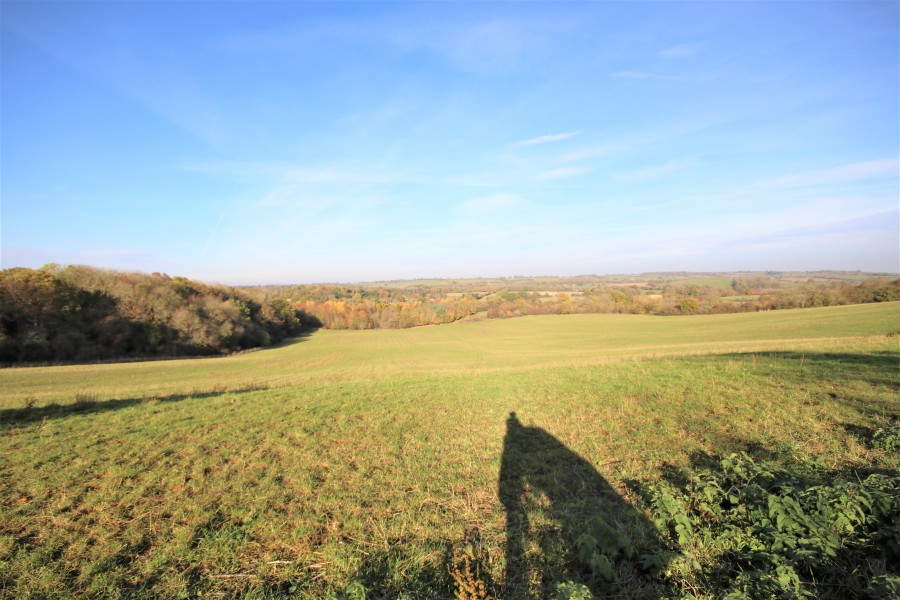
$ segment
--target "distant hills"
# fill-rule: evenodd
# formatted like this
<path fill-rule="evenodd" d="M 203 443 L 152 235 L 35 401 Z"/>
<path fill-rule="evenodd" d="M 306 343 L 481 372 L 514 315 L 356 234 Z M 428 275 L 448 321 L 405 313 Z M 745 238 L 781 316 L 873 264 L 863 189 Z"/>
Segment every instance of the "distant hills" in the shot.
<path fill-rule="evenodd" d="M 453 279 L 424 279 L 365 283 L 236 287 L 213 285 L 165 274 L 126 273 L 83 266 L 48 265 L 39 269 L 16 268 L 0 271 L 0 362 L 86 361 L 163 356 L 213 355 L 266 346 L 319 327 L 338 329 L 402 328 L 473 320 L 545 314 L 610 313 L 669 315 L 713 314 L 900 300 L 900 278 L 895 274 L 836 271 L 790 272 L 645 273 L 636 275 L 599 275 Z"/>

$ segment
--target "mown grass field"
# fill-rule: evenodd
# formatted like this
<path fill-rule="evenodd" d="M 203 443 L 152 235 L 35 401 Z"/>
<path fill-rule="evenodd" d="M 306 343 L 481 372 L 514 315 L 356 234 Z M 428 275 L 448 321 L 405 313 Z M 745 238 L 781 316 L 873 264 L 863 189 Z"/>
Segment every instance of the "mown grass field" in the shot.
<path fill-rule="evenodd" d="M 653 529 L 636 500 L 635 489 L 704 457 L 742 451 L 834 469 L 897 472 L 900 458 L 867 443 L 872 431 L 895 424 L 900 416 L 899 303 L 748 314 L 687 317 L 588 315 L 533 317 L 398 330 L 321 331 L 278 348 L 220 358 L 0 370 L 0 593 L 4 597 L 296 597 L 353 596 L 365 587 L 369 597 L 452 597 L 460 570 L 454 551 L 477 530 L 483 576 L 490 589 L 514 597 L 546 597 L 554 582 L 586 577 L 571 560 L 572 545 L 585 519 L 601 511 L 627 531 L 653 536 Z M 661 589 L 645 581 L 614 592 L 623 597 L 660 597 Z M 534 445 L 548 450 L 558 469 L 528 462 Z M 521 490 L 517 473 L 530 469 L 532 476 Z M 528 515 L 512 529 L 512 510 Z"/>

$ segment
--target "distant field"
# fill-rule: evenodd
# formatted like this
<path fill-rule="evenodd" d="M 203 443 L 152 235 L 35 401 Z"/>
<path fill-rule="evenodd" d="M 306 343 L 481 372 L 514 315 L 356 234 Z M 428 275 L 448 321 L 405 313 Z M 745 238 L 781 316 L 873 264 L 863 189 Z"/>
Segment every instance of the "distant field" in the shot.
<path fill-rule="evenodd" d="M 756 449 L 833 468 L 898 469 L 900 458 L 867 445 L 863 434 L 900 420 L 899 337 L 900 302 L 801 310 L 690 317 L 575 315 L 496 320 L 400 330 L 321 331 L 278 348 L 220 358 L 0 370 L 0 597 L 161 597 L 235 595 L 251 597 L 355 597 L 363 586 L 371 597 L 451 597 L 453 592 L 454 550 L 477 527 L 486 577 L 498 590 L 507 582 L 510 597 L 545 597 L 552 582 L 584 578 L 568 554 L 585 516 L 599 509 L 576 490 L 547 487 L 524 494 L 527 531 L 516 551 L 508 545 L 509 484 L 500 472 L 534 444 L 553 448 L 555 459 L 591 472 L 595 485 L 606 489 L 603 507 L 624 527 L 650 530 L 645 514 L 634 508 L 634 485 L 657 480 L 668 467 L 691 465 L 697 456 Z M 660 597 L 653 587 L 623 588 L 630 597 Z"/>
<path fill-rule="evenodd" d="M 396 288 L 419 287 L 430 287 L 451 284 L 451 285 L 462 284 L 478 281 L 479 280 L 454 280 L 432 279 L 417 279 L 415 280 L 395 280 L 380 282 L 373 282 L 369 284 L 373 287 L 389 287 Z"/>
<path fill-rule="evenodd" d="M 729 289 L 734 278 L 728 277 L 715 277 L 695 276 L 681 279 L 673 279 L 670 283 L 678 285 L 687 285 L 708 286 L 723 289 Z"/>
<path fill-rule="evenodd" d="M 861 281 L 878 277 L 896 277 L 896 274 L 884 274 L 880 275 L 874 274 L 850 274 L 846 275 L 838 275 L 834 277 L 837 279 L 851 281 Z"/>
<path fill-rule="evenodd" d="M 631 282 L 609 283 L 608 287 L 625 287 L 648 288 L 650 285 L 646 282 L 634 281 L 630 281 Z"/>

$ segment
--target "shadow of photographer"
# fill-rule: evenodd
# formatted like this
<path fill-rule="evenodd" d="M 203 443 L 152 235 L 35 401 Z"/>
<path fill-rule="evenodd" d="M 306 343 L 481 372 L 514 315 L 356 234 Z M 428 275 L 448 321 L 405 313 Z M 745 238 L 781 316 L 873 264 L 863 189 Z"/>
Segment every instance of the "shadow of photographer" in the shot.
<path fill-rule="evenodd" d="M 556 585 L 565 581 L 586 583 L 596 595 L 620 594 L 623 586 L 628 587 L 630 597 L 659 598 L 660 594 L 652 579 L 645 576 L 638 557 L 646 550 L 659 547 L 656 529 L 646 516 L 623 499 L 592 465 L 542 428 L 522 425 L 514 411 L 508 418 L 499 478 L 499 497 L 506 511 L 506 553 L 505 576 L 502 586 L 503 598 L 542 598 L 552 594 Z M 592 553 L 591 541 L 598 542 Z"/>

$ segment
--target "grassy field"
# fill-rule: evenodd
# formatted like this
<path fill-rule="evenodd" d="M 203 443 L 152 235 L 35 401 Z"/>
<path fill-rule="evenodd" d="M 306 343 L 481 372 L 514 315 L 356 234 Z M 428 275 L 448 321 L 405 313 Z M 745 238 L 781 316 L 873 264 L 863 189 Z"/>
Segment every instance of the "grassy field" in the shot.
<path fill-rule="evenodd" d="M 587 581 L 601 598 L 606 592 L 571 559 L 575 538 L 588 519 L 599 514 L 636 536 L 656 536 L 635 490 L 704 457 L 738 451 L 841 470 L 897 472 L 900 458 L 869 443 L 873 431 L 898 422 L 900 303 L 747 314 L 687 317 L 577 315 L 476 322 L 405 330 L 321 331 L 278 348 L 220 358 L 0 370 L 0 593 L 4 597 L 282 597 L 381 597 L 452 597 L 476 569 L 486 591 L 509 597 L 545 597 L 560 580 Z M 660 597 L 665 589 L 647 579 L 608 593 L 622 597 Z"/>

